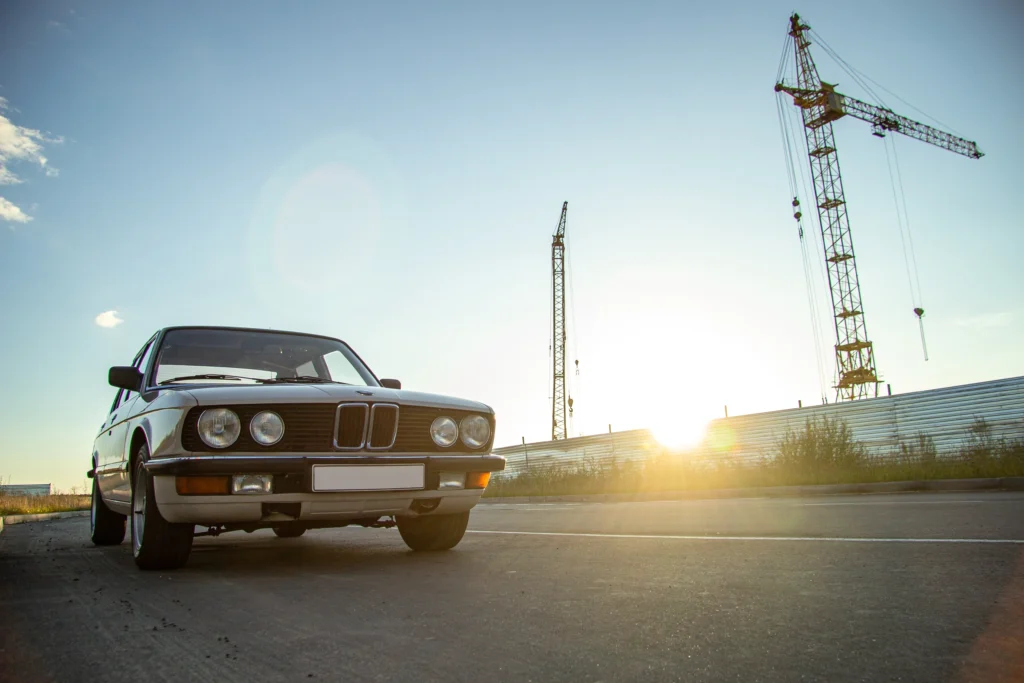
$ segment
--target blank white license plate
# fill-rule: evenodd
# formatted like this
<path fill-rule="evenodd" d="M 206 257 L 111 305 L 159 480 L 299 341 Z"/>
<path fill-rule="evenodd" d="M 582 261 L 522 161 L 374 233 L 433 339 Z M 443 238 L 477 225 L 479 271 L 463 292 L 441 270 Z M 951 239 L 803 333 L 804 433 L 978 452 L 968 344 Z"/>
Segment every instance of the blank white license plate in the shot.
<path fill-rule="evenodd" d="M 406 465 L 313 465 L 313 492 L 335 491 L 405 490 L 423 489 L 425 484 L 425 466 L 421 464 L 410 464 Z"/>

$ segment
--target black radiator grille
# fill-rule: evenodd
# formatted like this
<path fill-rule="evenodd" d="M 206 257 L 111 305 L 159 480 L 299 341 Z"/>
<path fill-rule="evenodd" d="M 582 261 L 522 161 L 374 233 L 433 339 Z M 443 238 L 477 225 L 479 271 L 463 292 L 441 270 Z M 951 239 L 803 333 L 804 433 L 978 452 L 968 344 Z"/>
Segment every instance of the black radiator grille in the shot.
<path fill-rule="evenodd" d="M 241 423 L 241 436 L 232 446 L 224 449 L 212 449 L 205 445 L 199 437 L 197 427 L 198 418 L 206 407 L 193 407 L 186 417 L 182 435 L 182 445 L 185 451 L 208 452 L 330 452 L 340 450 L 335 448 L 335 420 L 339 404 L 319 404 L 227 405 L 215 407 L 229 408 L 239 415 Z M 396 409 L 393 404 L 380 404 L 375 411 L 374 428 L 366 437 L 366 446 L 373 445 L 377 453 L 488 453 L 493 443 L 494 425 L 493 415 L 471 411 L 434 408 L 418 406 L 402 406 Z M 460 440 L 448 448 L 442 448 L 433 443 L 429 433 L 429 428 L 434 419 L 442 415 L 449 416 L 459 423 L 463 417 L 479 413 L 491 422 L 491 438 L 483 448 L 470 450 Z M 281 441 L 272 446 L 263 446 L 254 441 L 249 432 L 249 424 L 254 414 L 268 409 L 280 415 L 285 423 L 285 433 Z M 373 403 L 359 403 L 342 409 L 340 418 L 342 427 L 339 431 L 339 446 L 358 446 L 363 436 L 364 414 Z M 398 427 L 394 443 L 390 448 L 384 448 L 395 432 L 393 419 L 398 418 Z"/>
<path fill-rule="evenodd" d="M 396 438 L 396 428 L 399 421 L 399 406 L 388 404 L 378 404 L 373 407 L 372 412 L 371 431 L 368 437 L 368 448 L 373 449 L 389 449 Z"/>
<path fill-rule="evenodd" d="M 357 450 L 362 448 L 365 441 L 366 421 L 369 410 L 368 404 L 343 404 L 338 407 L 337 422 L 337 432 L 335 440 L 336 446 L 341 449 L 352 449 Z"/>

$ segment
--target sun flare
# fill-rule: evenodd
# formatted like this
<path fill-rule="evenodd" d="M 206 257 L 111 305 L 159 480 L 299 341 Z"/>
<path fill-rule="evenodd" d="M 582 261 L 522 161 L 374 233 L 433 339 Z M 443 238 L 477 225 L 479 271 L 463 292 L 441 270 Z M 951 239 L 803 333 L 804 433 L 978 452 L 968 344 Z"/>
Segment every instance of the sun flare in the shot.
<path fill-rule="evenodd" d="M 651 431 L 656 440 L 663 446 L 671 450 L 685 450 L 694 448 L 700 445 L 705 436 L 708 423 L 697 419 L 687 419 L 680 416 L 675 416 L 651 427 Z"/>

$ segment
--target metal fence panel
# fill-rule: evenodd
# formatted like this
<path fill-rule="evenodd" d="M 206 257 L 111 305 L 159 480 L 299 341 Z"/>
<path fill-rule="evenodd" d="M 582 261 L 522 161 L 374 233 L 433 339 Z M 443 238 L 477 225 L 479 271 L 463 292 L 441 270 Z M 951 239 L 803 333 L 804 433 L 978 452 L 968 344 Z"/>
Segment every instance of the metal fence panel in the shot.
<path fill-rule="evenodd" d="M 16 496 L 28 496 L 51 495 L 51 484 L 36 484 L 34 485 L 0 485 L 0 494 Z"/>
<path fill-rule="evenodd" d="M 991 439 L 1024 440 L 1024 377 L 1013 378 L 863 400 L 715 419 L 710 423 L 703 443 L 688 453 L 691 457 L 710 460 L 726 458 L 743 463 L 775 456 L 779 440 L 790 430 L 801 430 L 807 420 L 817 420 L 823 417 L 842 419 L 870 457 L 886 460 L 899 456 L 902 446 L 916 445 L 919 435 L 928 436 L 940 457 L 957 453 L 967 444 L 969 431 L 979 420 L 984 420 Z M 630 461 L 642 461 L 651 455 L 666 452 L 647 429 L 643 429 L 495 449 L 495 453 L 506 456 L 508 473 L 513 474 L 532 466 L 560 463 L 590 464 L 605 467 Z"/>

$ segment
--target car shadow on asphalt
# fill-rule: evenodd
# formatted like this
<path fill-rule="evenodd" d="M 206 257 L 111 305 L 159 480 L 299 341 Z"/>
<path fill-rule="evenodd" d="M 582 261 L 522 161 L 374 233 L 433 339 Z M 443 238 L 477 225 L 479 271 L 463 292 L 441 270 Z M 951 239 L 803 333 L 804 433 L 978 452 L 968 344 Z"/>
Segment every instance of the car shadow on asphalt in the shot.
<path fill-rule="evenodd" d="M 403 572 L 434 567 L 469 567 L 475 564 L 472 551 L 458 548 L 444 552 L 415 553 L 406 547 L 396 531 L 374 532 L 339 530 L 315 530 L 298 539 L 280 539 L 267 532 L 248 534 L 234 533 L 195 539 L 191 555 L 185 567 L 177 572 L 210 574 L 255 575 L 266 577 L 284 577 L 337 572 L 352 575 L 364 573 L 378 575 L 391 569 Z"/>

